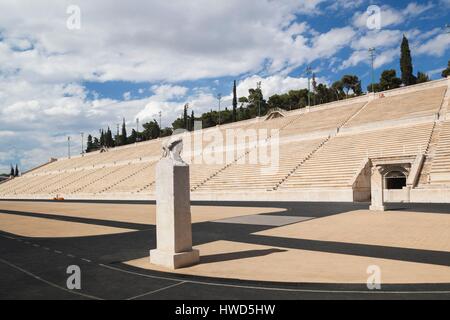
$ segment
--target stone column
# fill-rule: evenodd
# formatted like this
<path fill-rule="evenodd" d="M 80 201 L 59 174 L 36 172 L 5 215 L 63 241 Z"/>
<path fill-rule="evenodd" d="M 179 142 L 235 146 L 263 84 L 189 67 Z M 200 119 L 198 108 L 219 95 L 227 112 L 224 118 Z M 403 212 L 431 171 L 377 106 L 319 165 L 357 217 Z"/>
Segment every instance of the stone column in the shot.
<path fill-rule="evenodd" d="M 375 211 L 385 211 L 386 209 L 384 205 L 384 179 L 381 170 L 383 168 L 376 166 L 372 167 L 371 182 L 371 203 L 370 210 Z"/>
<path fill-rule="evenodd" d="M 177 161 L 170 157 L 165 157 L 157 164 L 156 171 L 156 200 L 157 204 L 156 213 L 157 239 L 157 248 L 150 251 L 150 259 L 151 263 L 173 269 L 181 268 L 193 265 L 199 263 L 199 251 L 192 248 L 192 232 L 191 223 L 190 200 L 189 166 L 185 163 Z"/>

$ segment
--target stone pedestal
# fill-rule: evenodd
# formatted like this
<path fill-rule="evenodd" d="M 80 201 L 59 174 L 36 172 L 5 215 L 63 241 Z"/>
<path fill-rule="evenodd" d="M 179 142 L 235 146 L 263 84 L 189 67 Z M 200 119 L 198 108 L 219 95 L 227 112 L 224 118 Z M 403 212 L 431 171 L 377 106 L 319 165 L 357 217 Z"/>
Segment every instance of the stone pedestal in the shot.
<path fill-rule="evenodd" d="M 371 180 L 371 203 L 370 210 L 375 211 L 385 211 L 386 209 L 384 205 L 384 181 L 382 173 L 380 172 L 381 168 L 379 167 L 373 167 L 372 169 Z"/>
<path fill-rule="evenodd" d="M 192 248 L 192 234 L 190 204 L 189 166 L 167 157 L 161 160 L 157 165 L 156 170 L 156 200 L 157 204 L 156 213 L 157 239 L 157 248 L 150 251 L 150 262 L 154 264 L 174 269 L 190 266 L 199 263 L 199 251 Z"/>

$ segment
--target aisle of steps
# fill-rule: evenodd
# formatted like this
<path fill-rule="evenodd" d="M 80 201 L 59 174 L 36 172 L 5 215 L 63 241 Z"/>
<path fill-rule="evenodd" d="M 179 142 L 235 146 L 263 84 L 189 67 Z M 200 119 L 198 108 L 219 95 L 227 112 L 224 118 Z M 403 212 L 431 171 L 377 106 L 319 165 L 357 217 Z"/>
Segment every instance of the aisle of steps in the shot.
<path fill-rule="evenodd" d="M 53 179 L 45 180 L 44 183 L 41 183 L 38 189 L 31 189 L 27 192 L 30 194 L 43 194 L 49 193 L 48 191 L 55 185 L 57 185 L 69 178 L 76 173 L 72 172 L 64 172 L 64 173 L 57 175 L 53 175 L 58 178 L 54 180 Z"/>
<path fill-rule="evenodd" d="M 418 187 L 421 187 L 430 183 L 430 174 L 432 166 L 433 161 L 436 154 L 436 150 L 439 142 L 442 129 L 442 122 L 435 122 L 425 154 L 425 160 L 421 172 L 418 183 Z"/>
<path fill-rule="evenodd" d="M 277 183 L 273 189 L 273 191 L 275 191 L 279 189 L 289 178 L 297 172 L 300 167 L 304 164 L 316 153 L 326 144 L 333 138 L 330 134 L 315 150 L 314 150 L 305 158 L 301 161 L 284 177 L 279 181 Z M 370 101 L 368 101 L 360 107 L 356 112 L 351 115 L 346 119 L 337 125 L 337 134 L 339 134 L 339 131 L 344 127 L 351 121 L 361 113 L 362 113 L 365 108 L 370 104 Z"/>
<path fill-rule="evenodd" d="M 118 172 L 124 168 L 124 166 L 119 166 L 117 167 L 103 168 L 99 170 L 96 170 L 95 177 L 96 178 L 87 183 L 83 185 L 78 187 L 74 190 L 72 191 L 68 191 L 69 194 L 73 194 L 80 193 L 83 191 L 86 191 L 86 189 L 92 186 L 98 182 L 102 181 L 108 177 L 113 175 Z M 92 187 L 93 191 L 96 189 Z"/>
<path fill-rule="evenodd" d="M 415 156 L 425 151 L 429 142 L 433 125 L 431 122 L 430 124 L 411 126 L 399 128 L 385 129 L 355 134 L 339 135 L 330 140 L 320 149 L 279 187 L 288 190 L 304 188 L 304 189 L 351 187 L 354 178 L 360 168 L 363 161 L 368 158 L 377 157 L 408 156 Z"/>
<path fill-rule="evenodd" d="M 94 172 L 94 170 L 87 170 L 87 174 L 86 171 L 80 171 L 76 173 L 80 173 L 73 178 L 75 179 L 66 179 L 69 181 L 67 181 L 60 186 L 57 185 L 57 188 L 49 191 L 51 193 L 57 193 L 61 191 L 63 191 L 72 185 L 73 185 L 85 179 L 90 177 Z"/>
<path fill-rule="evenodd" d="M 205 177 L 201 177 L 200 181 L 198 183 L 198 178 L 201 173 L 197 173 L 194 177 L 191 172 L 191 181 L 193 177 L 194 179 L 194 183 L 191 187 L 191 191 L 205 191 L 205 190 L 209 191 L 213 189 L 223 190 L 226 185 L 226 181 L 230 179 L 229 172 L 230 169 L 238 165 L 239 162 L 249 156 L 251 152 L 258 150 L 258 146 L 254 146 L 242 154 L 236 157 L 233 161 L 229 163 L 224 166 L 221 166 L 214 172 Z M 291 118 L 285 119 L 280 119 L 272 120 L 272 126 L 275 121 L 283 123 L 279 128 L 280 132 L 282 129 L 287 127 L 295 121 L 297 120 L 298 116 L 292 116 Z M 232 182 L 233 186 L 238 188 L 245 189 L 246 186 L 242 183 L 241 186 L 236 186 L 236 184 Z M 268 143 L 273 137 L 269 135 L 264 141 Z M 264 126 L 265 122 L 260 122 L 262 123 L 257 124 L 257 128 Z M 261 184 L 252 184 L 252 186 L 257 188 L 261 186 Z M 267 184 L 262 183 L 263 188 L 267 188 Z M 240 171 L 239 176 L 246 176 L 245 174 L 243 175 Z M 255 176 L 254 172 L 252 175 Z M 233 180 L 233 177 L 230 178 Z M 233 172 L 231 175 L 233 176 Z"/>
<path fill-rule="evenodd" d="M 442 120 L 445 120 L 446 113 L 448 112 L 448 105 L 450 101 L 450 90 L 447 89 L 445 95 L 442 100 L 442 102 L 438 112 L 438 118 L 435 122 L 432 135 L 430 138 L 430 142 L 428 146 L 425 154 L 426 158 L 422 169 L 418 184 L 418 188 L 425 187 L 431 183 L 431 173 L 434 161 L 439 144 L 441 140 L 446 140 L 442 130 L 445 125 Z"/>
<path fill-rule="evenodd" d="M 436 185 L 445 183 L 446 184 L 450 183 L 450 121 L 446 121 L 442 123 L 442 127 L 440 131 L 439 139 L 437 145 L 434 157 L 432 163 L 430 172 L 431 178 L 429 182 Z M 445 178 L 433 179 L 432 175 L 440 175 Z"/>
<path fill-rule="evenodd" d="M 137 185 L 138 181 L 142 179 L 147 180 L 145 177 L 137 176 L 137 175 L 142 173 L 148 169 L 154 169 L 156 162 L 155 161 L 145 164 L 136 164 L 129 167 L 130 169 L 136 166 L 132 172 L 126 176 L 116 181 L 110 185 L 106 187 L 97 193 L 102 193 L 127 192 L 134 193 L 141 189 L 139 185 Z"/>
<path fill-rule="evenodd" d="M 329 136 L 324 140 L 312 151 L 304 158 L 299 162 L 298 162 L 296 166 L 289 171 L 281 180 L 277 181 L 274 187 L 270 190 L 268 191 L 274 191 L 278 190 L 283 183 L 292 175 L 297 171 L 300 166 L 301 166 L 307 161 L 326 143 L 331 139 L 331 136 Z"/>
<path fill-rule="evenodd" d="M 20 193 L 19 191 L 24 190 L 26 190 L 32 187 L 41 185 L 42 183 L 40 177 L 36 176 L 29 177 L 25 176 L 20 177 L 12 179 L 8 184 L 3 184 L 5 185 L 0 186 L 0 191 L 2 194 L 13 195 Z"/>
<path fill-rule="evenodd" d="M 144 191 L 151 190 L 151 189 L 155 184 L 156 181 L 152 181 L 152 182 L 145 185 L 136 191 L 136 193 L 143 193 Z"/>

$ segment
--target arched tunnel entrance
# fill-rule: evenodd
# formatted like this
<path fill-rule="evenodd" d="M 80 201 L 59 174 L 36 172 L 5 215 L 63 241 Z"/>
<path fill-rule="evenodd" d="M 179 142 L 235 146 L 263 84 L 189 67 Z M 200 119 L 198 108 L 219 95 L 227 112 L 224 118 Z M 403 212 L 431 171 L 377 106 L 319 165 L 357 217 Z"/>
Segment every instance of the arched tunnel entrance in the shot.
<path fill-rule="evenodd" d="M 391 190 L 400 190 L 406 187 L 407 182 L 407 178 L 405 174 L 403 172 L 399 171 L 390 171 L 392 172 L 388 172 L 385 176 L 385 183 L 386 189 Z"/>

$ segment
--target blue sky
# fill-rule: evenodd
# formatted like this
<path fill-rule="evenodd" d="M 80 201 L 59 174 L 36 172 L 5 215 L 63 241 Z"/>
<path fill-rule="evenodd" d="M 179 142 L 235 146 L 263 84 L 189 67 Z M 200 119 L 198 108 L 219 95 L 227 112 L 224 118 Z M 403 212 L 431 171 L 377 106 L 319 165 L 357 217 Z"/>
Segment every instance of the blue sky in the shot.
<path fill-rule="evenodd" d="M 4 0 L 0 4 L 2 19 L 0 23 L 0 172 L 7 171 L 10 163 L 17 163 L 26 170 L 53 157 L 65 156 L 67 136 L 71 136 L 74 152 L 81 150 L 80 132 L 96 134 L 99 128 L 114 127 L 125 117 L 129 126 L 133 126 L 136 118 L 146 122 L 162 111 L 164 125 L 169 125 L 180 114 L 186 102 L 198 115 L 217 106 L 215 97 L 220 91 L 225 106 L 231 103 L 232 81 L 238 79 L 238 95 L 243 95 L 260 80 L 265 96 L 307 87 L 304 71 L 311 64 L 320 82 L 329 84 L 346 74 L 356 74 L 362 79 L 364 90 L 370 81 L 369 47 L 377 47 L 376 78 L 385 69 L 399 69 L 399 48 L 402 35 L 406 34 L 410 41 L 415 71 L 427 72 L 432 79 L 438 79 L 450 58 L 450 35 L 445 33 L 445 24 L 450 23 L 450 0 L 408 1 L 281 0 L 215 1 L 199 0 L 145 1 L 131 0 L 126 3 L 105 1 L 43 1 L 36 2 Z M 380 25 L 375 29 L 366 22 L 378 16 L 366 12 L 374 4 L 380 11 Z"/>

